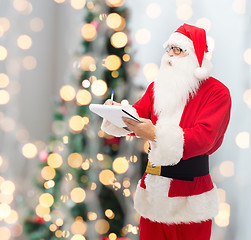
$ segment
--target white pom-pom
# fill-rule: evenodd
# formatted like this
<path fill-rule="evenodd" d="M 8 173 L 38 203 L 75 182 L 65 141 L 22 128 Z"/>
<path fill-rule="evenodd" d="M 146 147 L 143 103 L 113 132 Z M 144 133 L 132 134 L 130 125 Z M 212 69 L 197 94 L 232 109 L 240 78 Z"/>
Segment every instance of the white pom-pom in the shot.
<path fill-rule="evenodd" d="M 200 80 L 204 80 L 208 78 L 210 76 L 210 72 L 205 68 L 201 67 L 197 67 L 195 70 L 194 74 L 196 78 Z"/>

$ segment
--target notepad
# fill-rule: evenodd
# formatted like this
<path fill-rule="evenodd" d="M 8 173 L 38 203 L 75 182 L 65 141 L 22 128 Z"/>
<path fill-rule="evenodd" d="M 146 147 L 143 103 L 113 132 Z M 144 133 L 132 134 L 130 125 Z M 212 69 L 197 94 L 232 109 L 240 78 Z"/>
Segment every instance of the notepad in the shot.
<path fill-rule="evenodd" d="M 123 122 L 122 117 L 122 116 L 130 118 L 136 121 L 140 122 L 140 120 L 126 111 L 124 106 L 111 105 L 95 104 L 90 104 L 89 107 L 90 110 L 103 118 L 109 121 L 115 125 L 122 128 L 126 128 L 127 127 L 125 123 Z"/>

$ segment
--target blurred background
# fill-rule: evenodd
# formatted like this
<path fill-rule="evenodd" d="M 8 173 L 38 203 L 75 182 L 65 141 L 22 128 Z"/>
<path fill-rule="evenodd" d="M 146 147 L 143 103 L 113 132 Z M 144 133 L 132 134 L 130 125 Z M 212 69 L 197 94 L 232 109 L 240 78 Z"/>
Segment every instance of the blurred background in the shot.
<path fill-rule="evenodd" d="M 116 138 L 105 134 L 100 129 L 101 119 L 88 111 L 89 103 L 102 103 L 111 96 L 111 90 L 115 91 L 115 101 L 133 104 L 141 97 L 147 87 L 155 78 L 158 72 L 161 57 L 164 53 L 163 44 L 176 29 L 185 22 L 206 29 L 209 48 L 209 56 L 213 64 L 212 76 L 223 82 L 230 90 L 233 103 L 231 120 L 222 147 L 211 158 L 210 163 L 212 178 L 218 187 L 221 201 L 219 215 L 214 219 L 212 240 L 249 240 L 251 235 L 250 221 L 251 203 L 250 147 L 251 69 L 251 2 L 246 0 L 175 0 L 95 0 L 91 1 L 79 0 L 0 0 L 0 240 L 16 239 L 25 240 L 70 239 L 74 240 L 95 239 L 138 239 L 138 229 L 139 217 L 133 208 L 133 198 L 137 182 L 141 178 L 147 158 L 147 144 L 144 140 L 130 137 Z"/>

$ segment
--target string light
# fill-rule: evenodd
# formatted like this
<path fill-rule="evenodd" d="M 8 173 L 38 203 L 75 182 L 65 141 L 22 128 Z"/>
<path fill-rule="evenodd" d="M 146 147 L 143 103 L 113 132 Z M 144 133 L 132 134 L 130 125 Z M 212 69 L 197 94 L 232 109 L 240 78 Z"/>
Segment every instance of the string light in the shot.
<path fill-rule="evenodd" d="M 87 224 L 82 220 L 84 219 L 76 218 L 74 222 L 73 222 L 71 226 L 71 230 L 72 234 L 85 234 L 85 233 L 87 229 Z"/>
<path fill-rule="evenodd" d="M 84 124 L 85 125 L 82 117 L 78 115 L 74 115 L 76 116 L 72 116 L 69 120 L 69 126 L 72 131 L 76 133 L 80 132 L 84 128 Z"/>

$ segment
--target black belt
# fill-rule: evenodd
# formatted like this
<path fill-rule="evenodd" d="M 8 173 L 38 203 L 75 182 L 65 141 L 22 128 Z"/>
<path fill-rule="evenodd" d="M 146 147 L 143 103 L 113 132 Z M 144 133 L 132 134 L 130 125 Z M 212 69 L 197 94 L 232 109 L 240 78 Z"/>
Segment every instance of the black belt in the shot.
<path fill-rule="evenodd" d="M 185 160 L 181 159 L 179 163 L 175 165 L 171 166 L 155 166 L 151 165 L 149 160 L 148 159 L 148 164 L 146 169 L 146 173 L 152 174 L 175 179 L 189 181 L 193 181 L 194 177 L 204 176 L 205 175 L 209 174 L 209 159 L 208 155 L 200 155 Z"/>

